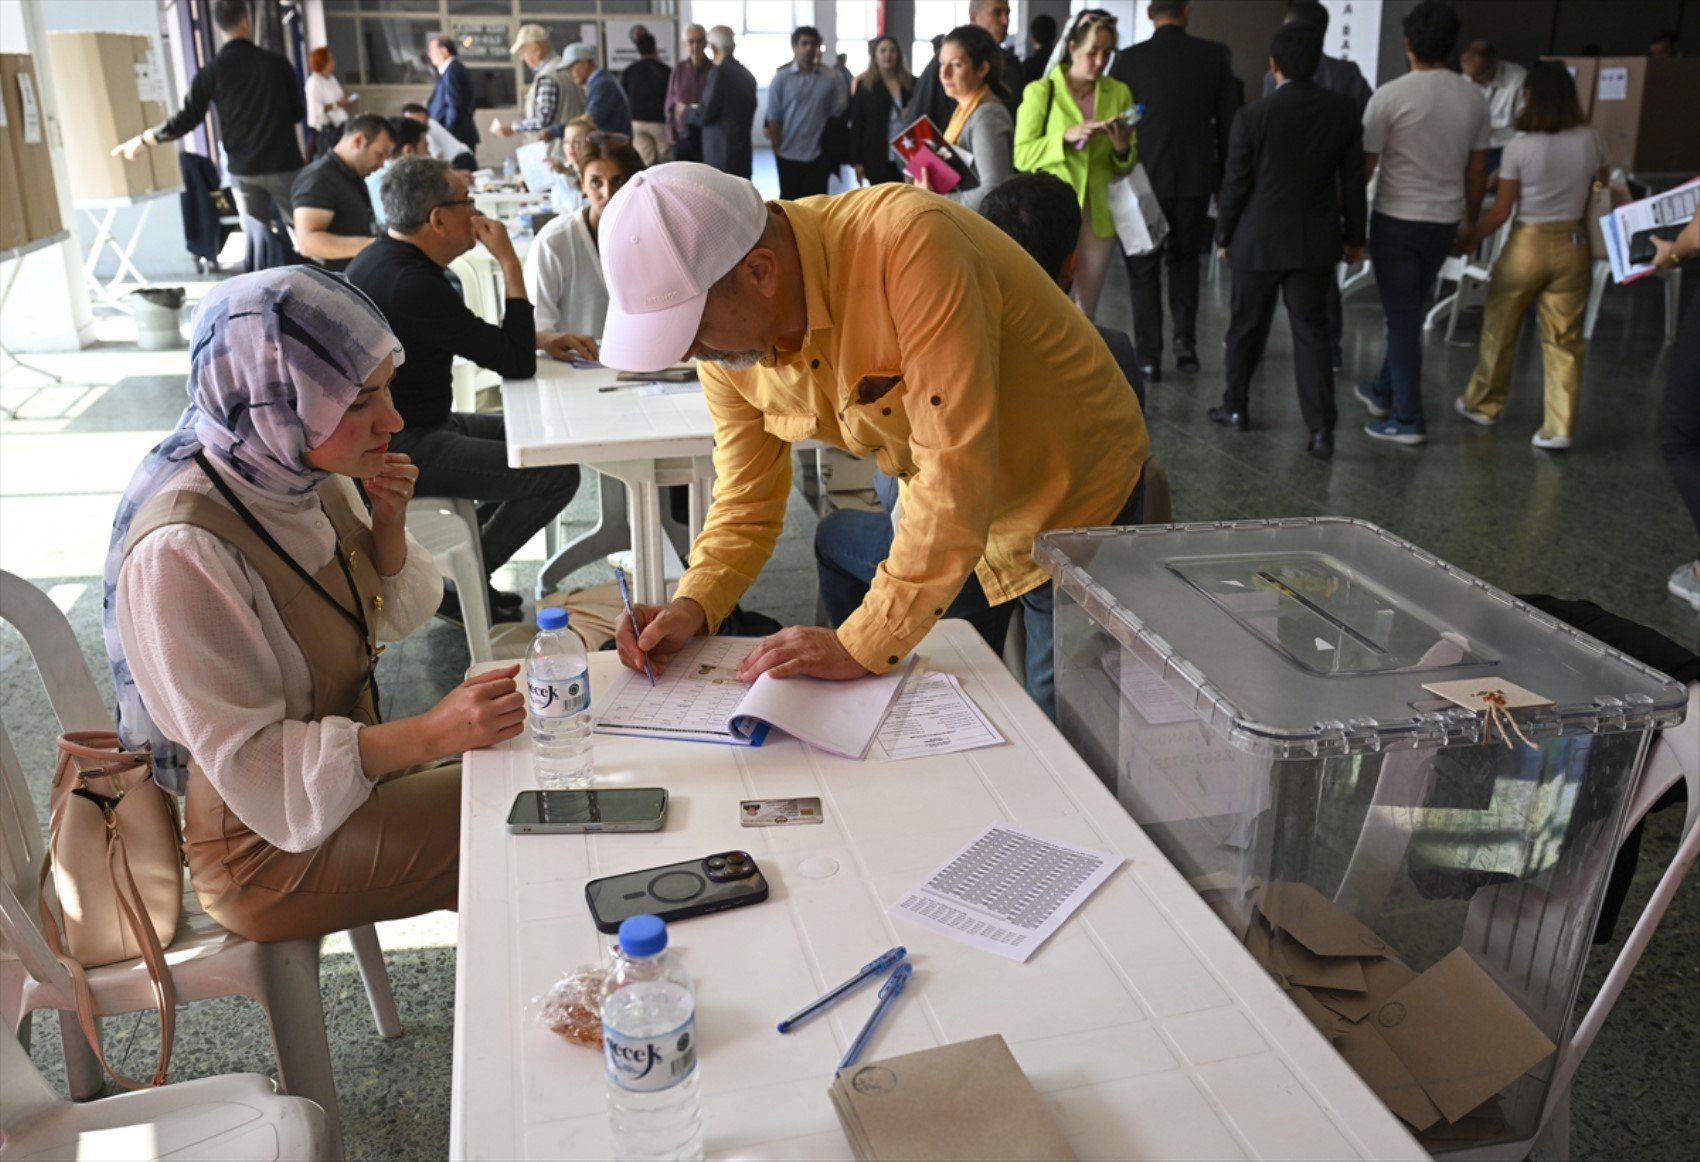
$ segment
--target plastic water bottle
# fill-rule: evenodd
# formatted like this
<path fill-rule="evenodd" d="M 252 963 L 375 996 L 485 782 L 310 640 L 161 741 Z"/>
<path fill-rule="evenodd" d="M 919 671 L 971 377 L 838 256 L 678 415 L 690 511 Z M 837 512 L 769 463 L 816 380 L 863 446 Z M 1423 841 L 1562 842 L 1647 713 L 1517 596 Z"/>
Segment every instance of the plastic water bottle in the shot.
<path fill-rule="evenodd" d="M 503 178 L 510 182 L 517 176 L 518 171 L 517 160 L 511 153 L 504 158 L 503 165 Z"/>
<path fill-rule="evenodd" d="M 538 611 L 539 632 L 527 650 L 525 667 L 534 755 L 540 786 L 557 789 L 588 786 L 593 772 L 589 678 L 587 656 L 579 639 L 569 631 L 567 610 L 552 606 Z"/>
<path fill-rule="evenodd" d="M 694 1021 L 694 998 L 687 975 L 667 950 L 666 922 L 650 914 L 626 919 L 619 929 L 619 948 L 603 989 L 602 1015 L 612 1154 L 616 1160 L 703 1158 L 699 1076 Z"/>

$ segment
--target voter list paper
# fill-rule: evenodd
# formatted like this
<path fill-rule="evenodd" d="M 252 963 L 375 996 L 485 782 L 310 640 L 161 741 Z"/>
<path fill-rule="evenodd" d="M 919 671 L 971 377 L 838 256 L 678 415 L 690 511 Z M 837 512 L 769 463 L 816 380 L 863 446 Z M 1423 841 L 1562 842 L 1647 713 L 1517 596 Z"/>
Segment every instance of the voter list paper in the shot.
<path fill-rule="evenodd" d="M 987 829 L 925 881 L 887 909 L 890 914 L 1008 959 L 1025 962 L 1124 861 L 1122 857 L 1047 838 L 1000 821 Z"/>

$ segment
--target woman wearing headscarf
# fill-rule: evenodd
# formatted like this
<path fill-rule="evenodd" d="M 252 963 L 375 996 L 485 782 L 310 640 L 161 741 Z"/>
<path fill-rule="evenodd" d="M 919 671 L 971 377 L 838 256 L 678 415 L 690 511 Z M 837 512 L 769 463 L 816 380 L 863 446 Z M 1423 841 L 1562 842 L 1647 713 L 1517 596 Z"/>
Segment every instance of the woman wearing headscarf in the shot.
<path fill-rule="evenodd" d="M 185 854 L 201 905 L 224 927 L 255 941 L 288 940 L 457 905 L 459 766 L 425 764 L 517 735 L 525 716 L 513 666 L 463 683 L 427 713 L 392 723 L 381 722 L 374 675 L 380 640 L 399 640 L 434 614 L 443 588 L 433 561 L 404 529 L 417 469 L 387 445 L 402 424 L 387 387 L 404 354 L 377 308 L 343 280 L 300 265 L 227 280 L 207 296 L 195 315 L 188 406 L 175 430 L 142 461 L 119 504 L 105 570 L 105 636 L 118 696 L 120 736 L 129 747 L 150 746 L 156 782 L 185 794 Z"/>

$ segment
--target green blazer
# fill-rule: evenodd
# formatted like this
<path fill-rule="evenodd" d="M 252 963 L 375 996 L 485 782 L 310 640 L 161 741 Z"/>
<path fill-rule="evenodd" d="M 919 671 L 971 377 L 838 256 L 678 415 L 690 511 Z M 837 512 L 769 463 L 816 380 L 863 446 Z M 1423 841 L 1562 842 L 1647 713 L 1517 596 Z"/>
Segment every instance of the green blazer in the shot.
<path fill-rule="evenodd" d="M 1013 156 L 1017 170 L 1050 173 L 1069 183 L 1084 206 L 1089 208 L 1093 233 L 1102 238 L 1113 237 L 1115 232 L 1107 204 L 1108 182 L 1132 170 L 1138 159 L 1137 137 L 1130 139 L 1129 155 L 1117 158 L 1106 135 L 1095 135 L 1085 149 L 1077 149 L 1063 141 L 1064 131 L 1086 119 L 1069 92 L 1063 68 L 1057 67 L 1041 79 L 1026 86 L 1016 120 Z M 1131 108 L 1134 103 L 1130 88 L 1106 74 L 1096 81 L 1093 120 L 1107 120 Z"/>

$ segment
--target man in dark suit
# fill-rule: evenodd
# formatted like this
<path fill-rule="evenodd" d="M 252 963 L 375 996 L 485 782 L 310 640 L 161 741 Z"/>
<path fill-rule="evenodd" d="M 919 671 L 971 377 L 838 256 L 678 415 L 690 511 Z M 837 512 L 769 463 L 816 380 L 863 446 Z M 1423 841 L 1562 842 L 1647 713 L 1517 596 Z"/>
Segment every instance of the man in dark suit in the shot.
<path fill-rule="evenodd" d="M 1186 31 L 1191 5 L 1187 0 L 1153 0 L 1147 11 L 1156 27 L 1152 36 L 1118 55 L 1110 74 L 1128 86 L 1144 112 L 1137 131 L 1137 151 L 1169 226 L 1169 235 L 1155 253 L 1127 258 L 1133 303 L 1135 341 L 1147 380 L 1160 380 L 1162 344 L 1161 274 L 1166 267 L 1176 367 L 1183 372 L 1197 372 L 1196 319 L 1199 299 L 1200 259 L 1210 238 L 1209 201 L 1217 189 L 1230 126 L 1241 101 L 1241 87 L 1232 70 L 1227 46 L 1190 36 Z"/>
<path fill-rule="evenodd" d="M 476 124 L 474 105 L 474 85 L 467 67 L 458 60 L 458 49 L 453 40 L 442 34 L 432 35 L 427 44 L 427 56 L 438 74 L 427 106 L 428 116 L 446 128 L 455 137 L 475 152 L 480 139 Z"/>
<path fill-rule="evenodd" d="M 1234 121 L 1219 204 L 1217 244 L 1232 266 L 1231 320 L 1227 338 L 1227 386 L 1222 405 L 1208 410 L 1211 421 L 1243 431 L 1249 430 L 1249 385 L 1265 347 L 1278 294 L 1284 296 L 1293 336 L 1295 377 L 1312 455 L 1327 460 L 1332 454 L 1336 416 L 1325 297 L 1337 260 L 1362 258 L 1366 221 L 1361 124 L 1351 98 L 1323 89 L 1312 80 L 1321 56 L 1322 34 L 1313 27 L 1296 22 L 1283 25 L 1270 44 L 1270 67 L 1278 86 L 1271 96 L 1242 109 Z"/>
<path fill-rule="evenodd" d="M 684 124 L 702 129 L 702 161 L 729 174 L 749 178 L 753 169 L 751 128 L 758 106 L 758 83 L 746 67 L 735 58 L 735 37 L 731 27 L 720 25 L 707 31 L 707 44 L 715 64 L 704 87 L 701 103 L 687 106 L 681 115 Z"/>

